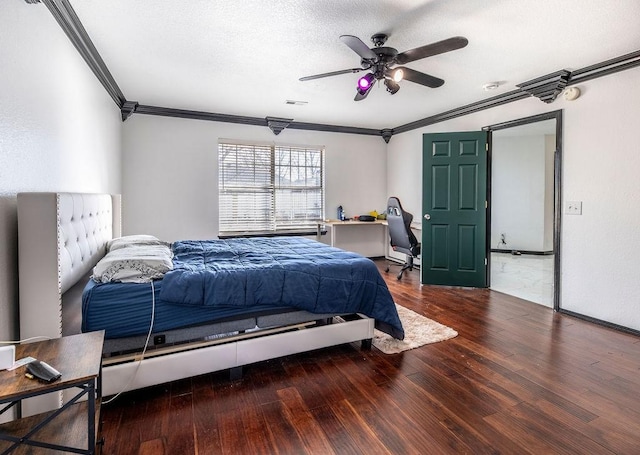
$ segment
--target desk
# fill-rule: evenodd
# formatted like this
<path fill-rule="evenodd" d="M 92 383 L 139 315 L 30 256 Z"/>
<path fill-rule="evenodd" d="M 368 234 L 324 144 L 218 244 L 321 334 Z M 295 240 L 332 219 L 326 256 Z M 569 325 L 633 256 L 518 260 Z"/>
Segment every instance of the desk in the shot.
<path fill-rule="evenodd" d="M 16 420 L 0 425 L 0 453 L 40 453 L 32 446 L 63 451 L 71 449 L 76 453 L 94 454 L 96 450 L 96 442 L 100 438 L 101 362 L 104 331 L 81 334 L 39 342 L 19 345 L 16 350 L 16 359 L 28 356 L 45 361 L 62 373 L 62 378 L 52 383 L 41 383 L 36 380 L 27 379 L 24 375 L 26 367 L 22 366 L 12 371 L 0 371 L 0 413 L 5 412 L 25 398 L 59 392 L 65 389 L 76 388 L 81 389 L 74 398 L 60 409 Z M 86 395 L 86 401 L 77 401 Z"/>
<path fill-rule="evenodd" d="M 322 226 L 325 226 L 330 236 L 330 245 L 336 247 L 349 251 L 355 252 L 367 257 L 385 257 L 400 262 L 405 262 L 406 255 L 394 252 L 390 247 L 389 243 L 388 224 L 386 220 L 378 220 L 371 222 L 327 220 L 328 221 L 318 223 L 318 231 L 317 238 L 321 240 L 321 232 Z M 413 222 L 411 227 L 419 241 L 421 241 L 421 224 L 418 222 Z M 420 261 L 416 261 L 416 266 L 420 265 Z"/>
<path fill-rule="evenodd" d="M 349 251 L 353 251 L 366 257 L 382 257 L 386 255 L 387 249 L 386 245 L 389 243 L 387 231 L 387 224 L 385 220 L 378 220 L 370 222 L 356 221 L 347 221 L 329 220 L 327 221 L 318 223 L 318 238 L 320 238 L 320 231 L 323 224 L 328 230 L 330 237 L 330 245 L 339 248 Z"/>

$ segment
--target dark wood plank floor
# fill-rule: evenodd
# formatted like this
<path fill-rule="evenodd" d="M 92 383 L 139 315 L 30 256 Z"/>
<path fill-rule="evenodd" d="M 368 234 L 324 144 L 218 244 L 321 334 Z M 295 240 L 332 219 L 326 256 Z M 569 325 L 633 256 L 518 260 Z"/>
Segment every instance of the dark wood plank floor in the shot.
<path fill-rule="evenodd" d="M 356 343 L 247 366 L 242 380 L 231 382 L 224 371 L 124 394 L 113 403 L 103 407 L 104 454 L 332 454 L 640 454 L 640 338 L 555 313 L 550 309 L 489 290 L 420 287 L 418 272 L 413 271 L 398 282 L 392 273 L 385 276 L 396 302 L 459 331 L 457 338 L 394 355 L 386 355 L 377 350 L 361 351 Z"/>

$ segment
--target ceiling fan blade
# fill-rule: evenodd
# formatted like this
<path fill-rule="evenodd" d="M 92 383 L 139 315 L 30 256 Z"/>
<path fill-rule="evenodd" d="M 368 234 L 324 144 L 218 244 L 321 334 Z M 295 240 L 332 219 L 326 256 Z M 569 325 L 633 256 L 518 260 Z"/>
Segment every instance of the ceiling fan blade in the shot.
<path fill-rule="evenodd" d="M 444 80 L 406 67 L 401 67 L 403 74 L 403 80 L 405 80 L 429 87 L 434 88 L 440 87 L 444 84 Z"/>
<path fill-rule="evenodd" d="M 353 68 L 349 69 L 341 70 L 330 72 L 314 75 L 299 78 L 300 81 L 305 81 L 328 77 L 344 74 L 351 73 L 356 73 L 364 70 L 369 68 Z"/>
<path fill-rule="evenodd" d="M 447 39 L 434 43 L 409 50 L 401 53 L 396 56 L 396 62 L 399 64 L 405 64 L 417 60 L 462 48 L 468 44 L 468 40 L 466 38 L 458 36 Z"/>
<path fill-rule="evenodd" d="M 363 59 L 368 60 L 377 60 L 377 55 L 361 40 L 358 37 L 350 35 L 341 35 L 339 39 L 356 53 Z"/>

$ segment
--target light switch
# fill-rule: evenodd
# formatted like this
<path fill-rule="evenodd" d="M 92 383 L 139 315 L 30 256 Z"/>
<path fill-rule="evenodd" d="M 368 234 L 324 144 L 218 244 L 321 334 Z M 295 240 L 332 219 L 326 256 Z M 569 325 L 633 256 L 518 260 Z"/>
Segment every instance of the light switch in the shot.
<path fill-rule="evenodd" d="M 570 215 L 581 215 L 582 213 L 582 201 L 567 201 L 565 207 L 565 214 Z"/>

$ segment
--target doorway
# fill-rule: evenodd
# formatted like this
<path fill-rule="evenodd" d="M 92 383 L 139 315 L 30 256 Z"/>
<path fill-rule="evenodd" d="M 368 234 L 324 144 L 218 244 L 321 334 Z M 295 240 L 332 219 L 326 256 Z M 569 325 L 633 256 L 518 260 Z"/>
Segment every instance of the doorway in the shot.
<path fill-rule="evenodd" d="M 489 191 L 490 205 L 487 240 L 489 245 L 489 288 L 556 309 L 559 307 L 560 218 L 561 134 L 561 110 L 550 113 L 495 125 L 485 128 L 492 133 L 489 160 Z"/>

